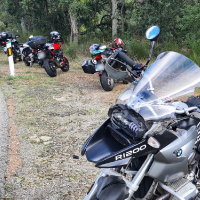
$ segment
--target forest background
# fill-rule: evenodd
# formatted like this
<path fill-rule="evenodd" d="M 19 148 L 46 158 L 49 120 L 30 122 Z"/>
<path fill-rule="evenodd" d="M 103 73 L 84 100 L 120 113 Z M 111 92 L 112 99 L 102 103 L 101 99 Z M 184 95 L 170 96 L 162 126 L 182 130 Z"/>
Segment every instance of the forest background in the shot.
<path fill-rule="evenodd" d="M 19 42 L 27 42 L 29 35 L 42 35 L 48 37 L 50 32 L 55 30 L 62 34 L 63 45 L 63 49 L 66 55 L 74 59 L 79 55 L 89 56 L 89 46 L 95 43 L 106 44 L 110 45 L 115 37 L 120 37 L 124 42 L 129 41 L 131 42 L 125 47 L 128 51 L 128 55 L 133 58 L 139 60 L 143 60 L 148 57 L 150 43 L 145 38 L 145 32 L 148 27 L 155 24 L 160 25 L 161 33 L 159 39 L 155 46 L 154 57 L 161 52 L 171 50 L 179 52 L 189 57 L 198 64 L 200 64 L 200 0 L 0 0 L 0 32 L 7 31 L 20 35 Z"/>

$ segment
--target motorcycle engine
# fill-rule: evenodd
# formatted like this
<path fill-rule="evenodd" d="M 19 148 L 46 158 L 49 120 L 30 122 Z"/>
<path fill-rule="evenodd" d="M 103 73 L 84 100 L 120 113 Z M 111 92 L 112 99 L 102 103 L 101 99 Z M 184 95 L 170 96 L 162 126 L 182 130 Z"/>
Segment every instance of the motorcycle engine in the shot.
<path fill-rule="evenodd" d="M 60 57 L 56 57 L 56 61 L 60 62 L 61 60 L 61 58 Z"/>

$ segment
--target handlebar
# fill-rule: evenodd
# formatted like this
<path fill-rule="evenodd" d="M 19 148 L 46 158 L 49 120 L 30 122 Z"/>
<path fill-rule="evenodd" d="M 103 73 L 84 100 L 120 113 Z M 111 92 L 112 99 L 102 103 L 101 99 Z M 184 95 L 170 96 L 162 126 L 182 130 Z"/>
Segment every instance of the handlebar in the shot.
<path fill-rule="evenodd" d="M 123 52 L 121 51 L 118 55 L 119 59 L 120 58 L 128 64 L 129 66 L 134 67 L 134 66 L 136 63 L 129 57 Z"/>
<path fill-rule="evenodd" d="M 116 59 L 112 58 L 110 59 L 117 62 L 118 62 L 125 66 L 129 72 L 135 76 L 137 79 L 139 77 L 136 72 L 132 70 L 124 63 Z"/>

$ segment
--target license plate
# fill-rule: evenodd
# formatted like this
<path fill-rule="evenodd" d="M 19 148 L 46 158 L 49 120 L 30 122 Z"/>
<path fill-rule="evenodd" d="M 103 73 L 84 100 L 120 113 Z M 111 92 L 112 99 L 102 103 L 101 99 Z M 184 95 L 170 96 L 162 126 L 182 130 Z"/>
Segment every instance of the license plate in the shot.
<path fill-rule="evenodd" d="M 98 71 L 104 71 L 105 69 L 105 68 L 104 64 L 99 64 L 95 65 L 95 70 Z"/>
<path fill-rule="evenodd" d="M 44 52 L 40 52 L 37 54 L 39 59 L 41 59 L 45 58 L 45 53 Z"/>

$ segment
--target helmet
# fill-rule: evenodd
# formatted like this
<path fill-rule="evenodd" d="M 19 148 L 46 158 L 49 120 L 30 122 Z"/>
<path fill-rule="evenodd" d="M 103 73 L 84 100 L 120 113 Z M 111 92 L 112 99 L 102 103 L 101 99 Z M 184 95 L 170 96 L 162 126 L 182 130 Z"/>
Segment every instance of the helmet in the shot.
<path fill-rule="evenodd" d="M 53 32 L 50 32 L 51 37 L 54 41 L 56 39 L 57 40 L 61 39 L 60 33 L 56 31 L 51 31 Z"/>
<path fill-rule="evenodd" d="M 100 53 L 99 49 L 100 45 L 98 44 L 94 44 L 89 47 L 90 52 L 92 55 L 99 54 Z"/>
<path fill-rule="evenodd" d="M 123 43 L 122 39 L 118 38 L 116 38 L 115 37 L 114 42 L 117 47 L 121 47 L 124 43 Z"/>
<path fill-rule="evenodd" d="M 7 39 L 8 37 L 8 36 L 7 32 L 2 32 L 1 35 L 2 40 L 3 39 Z"/>

